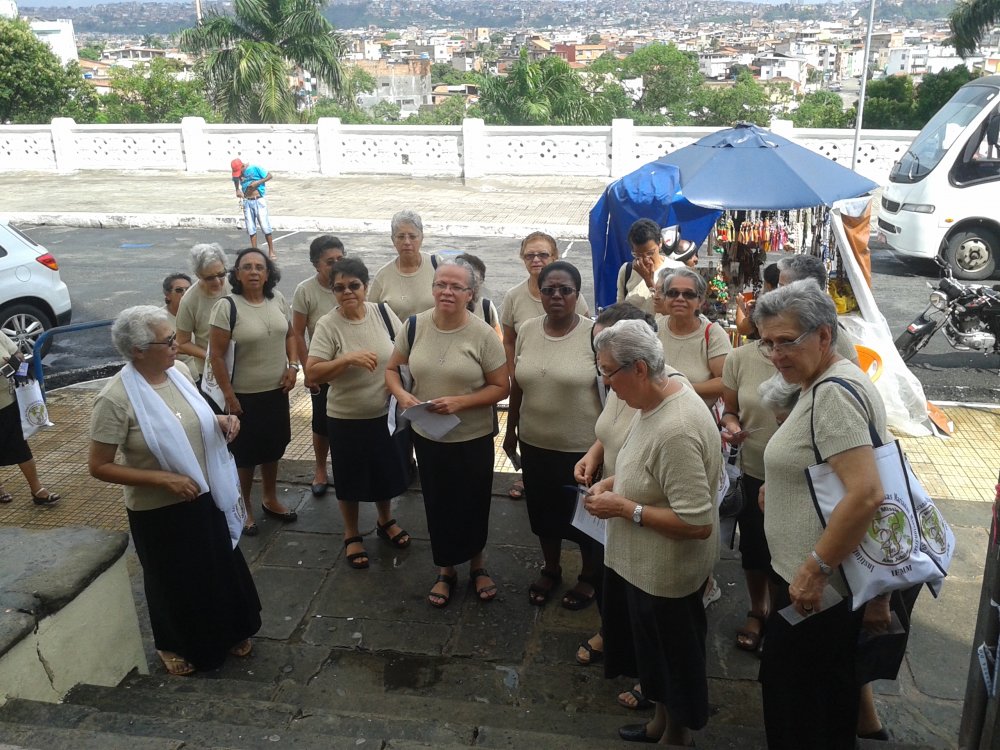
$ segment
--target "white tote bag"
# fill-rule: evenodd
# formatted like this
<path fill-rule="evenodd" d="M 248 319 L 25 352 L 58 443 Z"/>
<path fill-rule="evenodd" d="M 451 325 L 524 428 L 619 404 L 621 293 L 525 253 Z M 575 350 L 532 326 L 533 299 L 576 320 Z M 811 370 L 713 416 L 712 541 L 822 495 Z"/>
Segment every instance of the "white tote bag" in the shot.
<path fill-rule="evenodd" d="M 220 413 L 226 413 L 226 406 L 225 395 L 218 383 L 212 366 L 210 345 L 206 344 L 206 357 L 202 380 L 199 389 L 217 406 Z M 232 339 L 232 333 L 236 323 L 236 307 L 232 297 L 224 297 L 230 303 L 230 340 L 223 361 L 231 384 L 234 372 L 235 352 L 235 343 Z"/>
<path fill-rule="evenodd" d="M 876 464 L 885 496 L 858 547 L 842 562 L 840 567 L 852 595 L 852 608 L 856 610 L 878 595 L 926 583 L 936 596 L 955 548 L 954 534 L 910 469 L 898 441 L 883 443 L 873 424 L 869 423 Z M 821 461 L 813 437 L 813 444 L 819 463 L 805 470 L 814 505 L 825 528 L 833 511 L 845 494 L 845 488 L 830 465 Z M 829 378 L 826 382 L 833 382 L 845 387 L 864 407 L 864 402 L 851 384 L 838 378 Z M 932 541 L 927 541 L 926 534 L 932 535 Z"/>
<path fill-rule="evenodd" d="M 15 393 L 19 410 L 23 435 L 26 440 L 40 429 L 55 426 L 49 419 L 46 405 L 39 384 L 36 380 L 30 380 L 16 386 Z"/>

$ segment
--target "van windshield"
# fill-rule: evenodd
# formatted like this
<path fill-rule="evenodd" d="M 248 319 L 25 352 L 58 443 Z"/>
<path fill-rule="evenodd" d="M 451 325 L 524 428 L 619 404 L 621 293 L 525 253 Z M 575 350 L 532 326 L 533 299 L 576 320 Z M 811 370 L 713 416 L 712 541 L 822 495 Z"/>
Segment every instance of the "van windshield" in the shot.
<path fill-rule="evenodd" d="M 890 174 L 890 181 L 898 183 L 914 183 L 926 176 L 940 161 L 966 128 L 998 95 L 998 89 L 988 86 L 966 85 L 960 89 L 932 118 L 919 133 L 907 151 L 894 166 Z"/>

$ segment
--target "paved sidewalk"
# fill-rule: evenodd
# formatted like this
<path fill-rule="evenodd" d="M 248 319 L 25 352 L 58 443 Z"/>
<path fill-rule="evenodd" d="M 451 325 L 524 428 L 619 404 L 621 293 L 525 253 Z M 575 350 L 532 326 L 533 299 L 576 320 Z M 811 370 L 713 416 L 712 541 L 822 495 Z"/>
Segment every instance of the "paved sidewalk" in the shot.
<path fill-rule="evenodd" d="M 275 231 L 296 230 L 343 232 L 387 231 L 392 214 L 409 208 L 421 214 L 427 234 L 461 236 L 490 236 L 521 237 L 537 229 L 567 239 L 587 237 L 588 212 L 603 192 L 605 180 L 576 177 L 524 177 L 466 181 L 456 178 L 417 178 L 386 176 L 307 177 L 282 175 L 277 166 L 264 164 L 275 172 L 266 194 Z M 190 227 L 209 228 L 242 226 L 242 212 L 226 170 L 204 176 L 173 172 L 79 172 L 67 175 L 44 173 L 17 173 L 4 176 L 4 197 L 0 213 L 16 223 L 89 227 Z"/>

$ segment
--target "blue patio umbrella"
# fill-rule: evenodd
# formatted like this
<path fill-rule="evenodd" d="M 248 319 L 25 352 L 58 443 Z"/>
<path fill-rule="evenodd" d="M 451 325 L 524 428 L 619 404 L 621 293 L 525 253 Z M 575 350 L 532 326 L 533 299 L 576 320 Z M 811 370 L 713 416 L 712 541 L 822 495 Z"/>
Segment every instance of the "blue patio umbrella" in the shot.
<path fill-rule="evenodd" d="M 699 244 L 704 241 L 721 211 L 694 206 L 679 193 L 680 175 L 678 168 L 658 162 L 651 162 L 610 184 L 590 212 L 589 233 L 594 273 L 596 303 L 599 308 L 615 303 L 617 275 L 621 265 L 633 257 L 626 237 L 629 229 L 638 218 L 647 218 L 656 222 L 662 227 L 679 226 L 682 237 Z"/>
<path fill-rule="evenodd" d="M 831 205 L 837 200 L 861 196 L 877 188 L 876 183 L 825 157 L 756 125 L 741 122 L 735 127 L 716 132 L 660 158 L 656 163 L 678 167 L 680 174 L 680 188 L 685 198 L 692 203 L 708 208 L 738 210 L 742 209 L 775 210 Z"/>

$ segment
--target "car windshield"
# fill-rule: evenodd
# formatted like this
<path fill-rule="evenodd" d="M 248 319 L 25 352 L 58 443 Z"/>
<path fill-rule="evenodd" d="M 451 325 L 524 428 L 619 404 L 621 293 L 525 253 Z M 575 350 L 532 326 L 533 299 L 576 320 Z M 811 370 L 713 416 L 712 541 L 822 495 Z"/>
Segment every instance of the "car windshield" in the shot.
<path fill-rule="evenodd" d="M 966 128 L 1000 93 L 995 87 L 968 85 L 960 89 L 932 118 L 919 133 L 907 151 L 894 166 L 890 175 L 890 182 L 911 183 L 921 180 L 937 165 Z"/>

